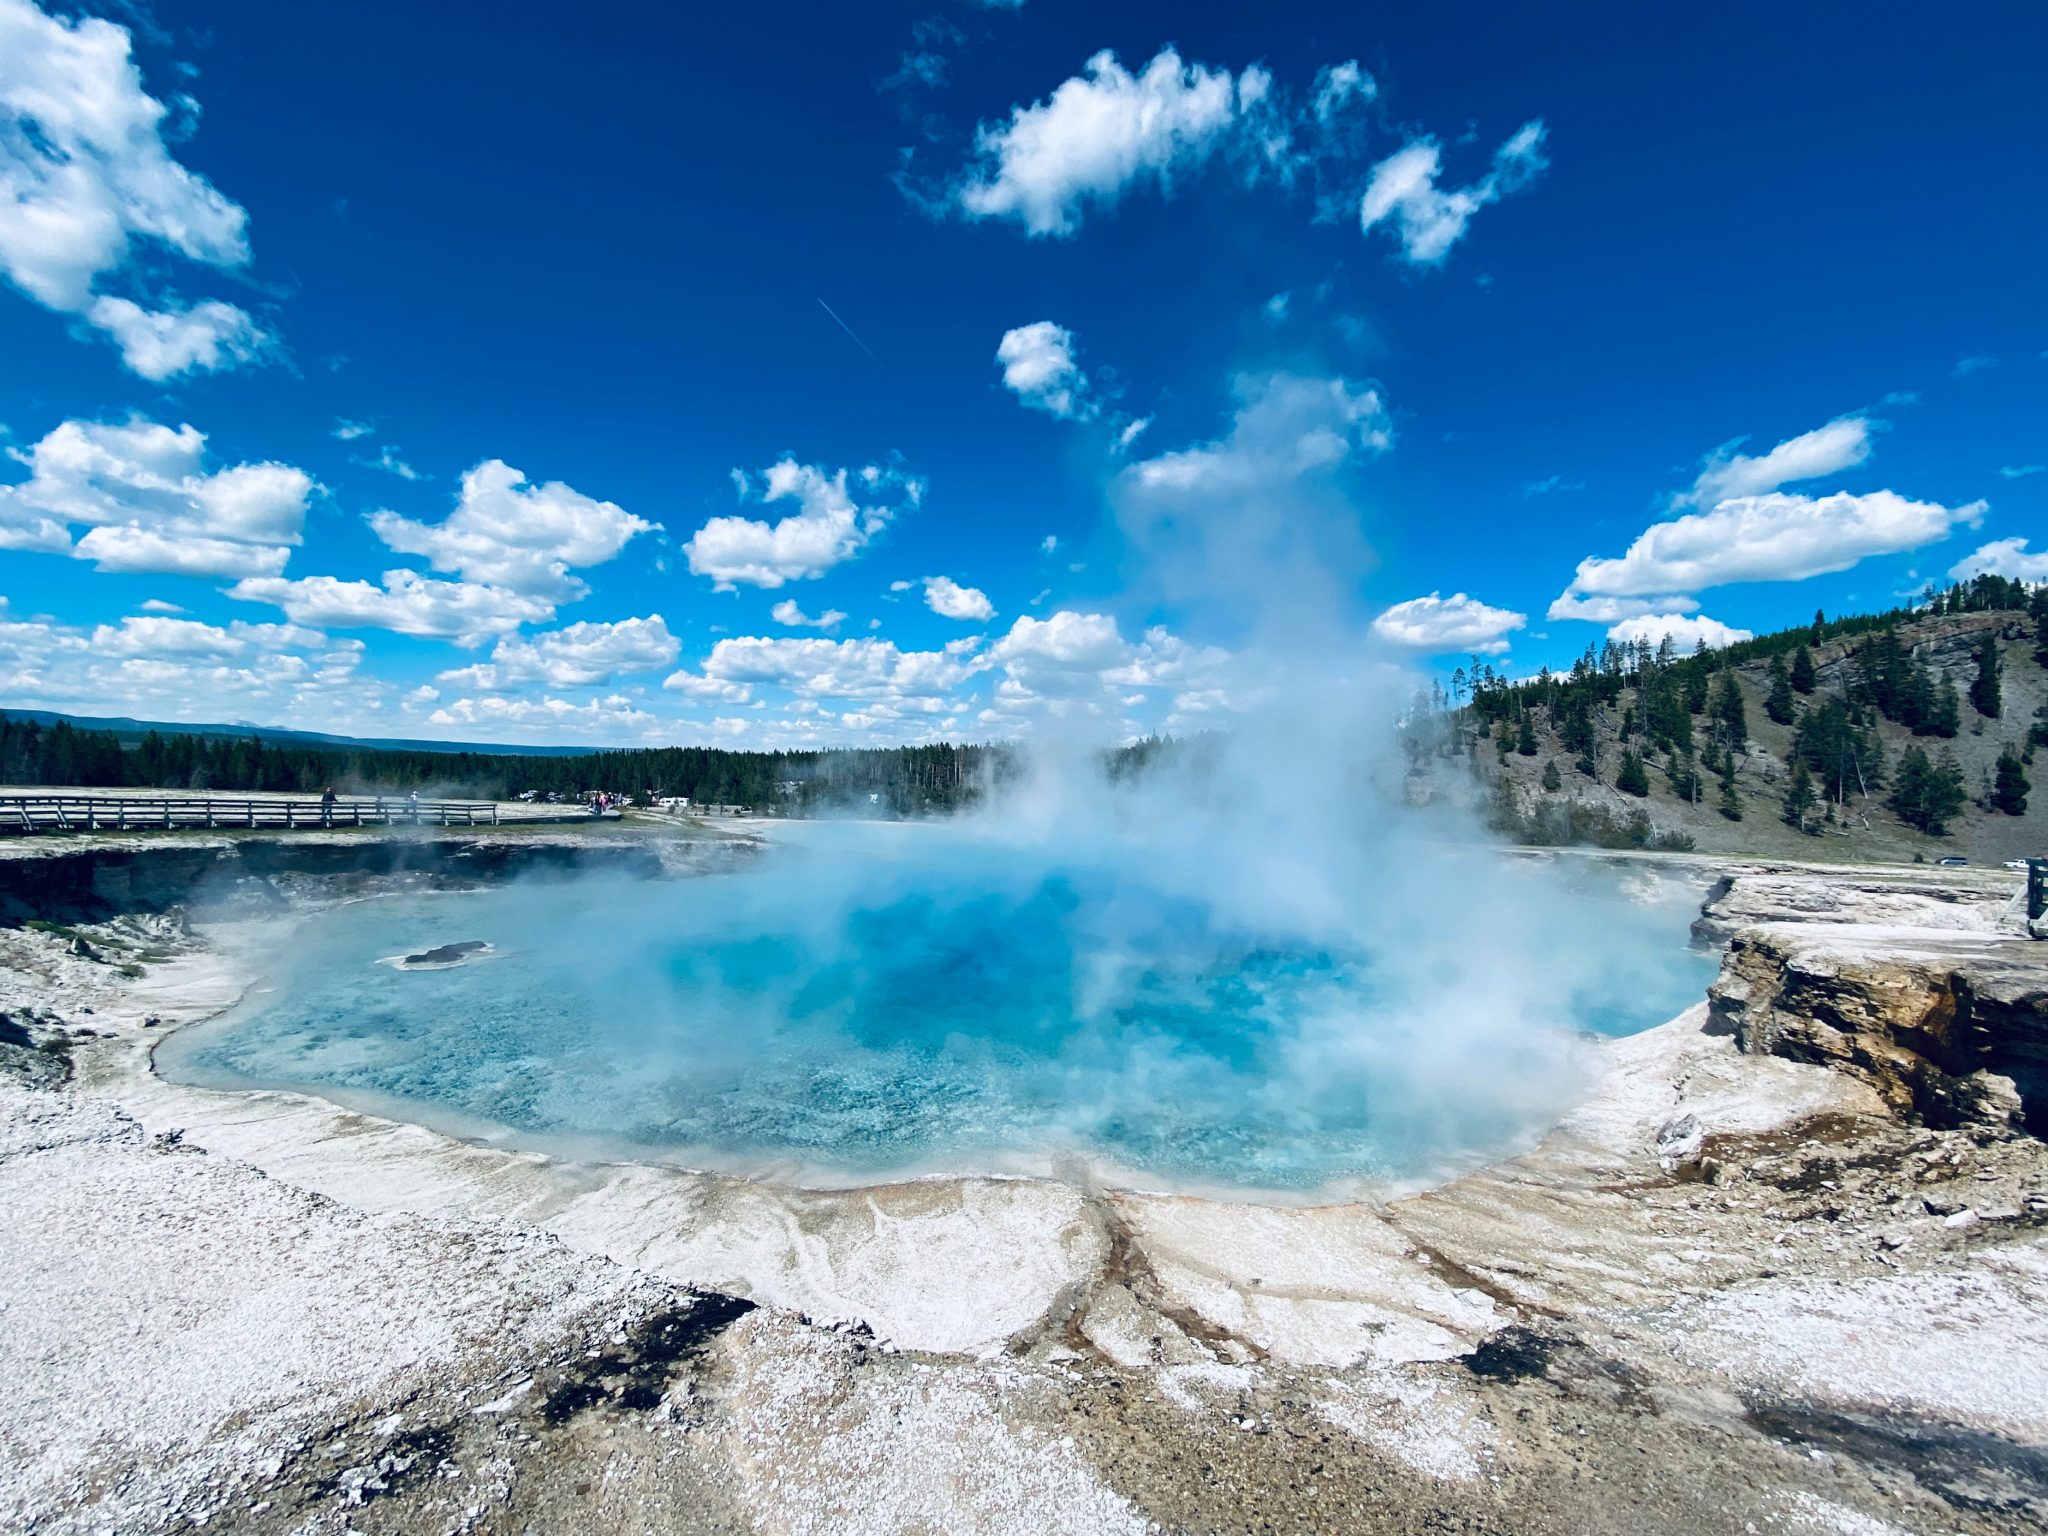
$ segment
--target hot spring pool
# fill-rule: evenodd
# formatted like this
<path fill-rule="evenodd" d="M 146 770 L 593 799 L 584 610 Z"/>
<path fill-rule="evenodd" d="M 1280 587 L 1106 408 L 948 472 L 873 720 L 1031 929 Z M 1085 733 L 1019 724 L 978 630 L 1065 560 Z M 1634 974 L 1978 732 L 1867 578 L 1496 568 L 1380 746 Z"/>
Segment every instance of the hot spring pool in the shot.
<path fill-rule="evenodd" d="M 1664 1020 L 1701 996 L 1713 964 L 1685 947 L 1698 889 L 1568 862 L 1543 870 L 1476 855 L 1442 879 L 1476 881 L 1462 916 L 1455 889 L 1425 918 L 1394 873 L 1357 890 L 1358 920 L 1304 923 L 1291 902 L 1263 902 L 1182 869 L 1148 878 L 1142 859 L 1049 858 L 924 832 L 811 838 L 740 874 L 671 882 L 597 880 L 359 901 L 305 921 L 237 1009 L 162 1043 L 158 1070 L 200 1086 L 301 1088 L 352 1106 L 514 1144 L 833 1184 L 931 1172 L 1057 1172 L 1075 1165 L 1152 1184 L 1305 1194 L 1371 1182 L 1416 1180 L 1509 1147 L 1554 1120 L 1586 1083 L 1586 1034 L 1623 1034 Z M 400 970 L 382 960 L 468 939 L 489 941 L 492 952 L 450 969 Z"/>

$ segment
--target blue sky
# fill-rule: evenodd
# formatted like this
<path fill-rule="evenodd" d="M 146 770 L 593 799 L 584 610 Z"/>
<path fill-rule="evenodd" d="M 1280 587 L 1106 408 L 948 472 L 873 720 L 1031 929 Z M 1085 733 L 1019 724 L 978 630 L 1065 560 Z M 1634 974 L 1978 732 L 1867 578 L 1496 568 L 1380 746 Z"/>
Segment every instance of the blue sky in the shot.
<path fill-rule="evenodd" d="M 485 740 L 801 745 L 1001 736 L 1068 719 L 1111 734 L 1221 723 L 1257 692 L 1255 657 L 1277 622 L 1315 610 L 1314 644 L 1446 670 L 1473 649 L 1521 673 L 1613 632 L 1719 637 L 1895 596 L 1971 568 L 2048 580 L 2048 200 L 2040 196 L 2048 16 L 2039 6 L 1642 6 L 1354 8 L 971 3 L 743 8 L 190 4 L 69 9 L 0 1 L 0 672 L 0 705 Z"/>

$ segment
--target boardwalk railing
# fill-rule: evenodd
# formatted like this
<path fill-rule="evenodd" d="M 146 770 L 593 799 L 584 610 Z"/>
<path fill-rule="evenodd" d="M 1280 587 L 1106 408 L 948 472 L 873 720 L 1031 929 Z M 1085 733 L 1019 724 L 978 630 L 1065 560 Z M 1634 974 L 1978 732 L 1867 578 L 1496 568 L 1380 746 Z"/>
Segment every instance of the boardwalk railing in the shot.
<path fill-rule="evenodd" d="M 338 798 L 330 805 L 317 798 L 233 798 L 207 795 L 175 796 L 52 795 L 0 795 L 0 833 L 198 828 L 273 827 L 304 829 L 358 826 L 469 826 L 498 824 L 498 806 L 493 802 L 414 799 L 404 796 Z"/>

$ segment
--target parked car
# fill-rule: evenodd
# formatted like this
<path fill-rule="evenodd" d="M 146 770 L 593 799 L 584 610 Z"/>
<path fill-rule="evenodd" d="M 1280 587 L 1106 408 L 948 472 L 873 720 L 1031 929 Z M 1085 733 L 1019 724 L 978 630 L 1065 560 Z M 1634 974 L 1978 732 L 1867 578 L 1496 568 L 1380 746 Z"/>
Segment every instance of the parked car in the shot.
<path fill-rule="evenodd" d="M 1951 855 L 1940 858 L 1937 862 L 1938 866 L 1951 867 L 1967 866 L 1970 862 L 1967 857 Z"/>

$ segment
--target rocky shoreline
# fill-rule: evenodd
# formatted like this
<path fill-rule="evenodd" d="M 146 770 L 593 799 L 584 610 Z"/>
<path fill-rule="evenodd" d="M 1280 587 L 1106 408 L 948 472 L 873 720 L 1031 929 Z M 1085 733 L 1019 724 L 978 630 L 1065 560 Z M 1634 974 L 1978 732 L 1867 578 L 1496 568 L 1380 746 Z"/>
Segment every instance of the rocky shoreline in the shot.
<path fill-rule="evenodd" d="M 34 875 L 0 865 L 0 898 L 37 924 L 0 929 L 0 1374 L 0 1522 L 17 1529 L 899 1531 L 2011 1531 L 2048 1521 L 2048 1171 L 2037 1086 L 2048 1040 L 2048 948 L 1999 931 L 2008 882 L 1885 871 L 1731 867 L 1700 927 L 1728 949 L 1710 1001 L 1609 1049 L 1590 1098 L 1529 1153 L 1391 1204 L 1276 1207 L 1022 1179 L 934 1179 L 853 1191 L 802 1190 L 643 1165 L 574 1163 L 456 1140 L 291 1093 L 218 1093 L 168 1083 L 149 1070 L 152 1041 L 229 1003 L 240 985 L 234 954 L 306 901 L 650 854 L 618 839 L 426 839 L 438 848 L 339 838 L 286 854 L 223 847 L 82 850 Z M 715 868 L 745 852 L 675 838 L 654 851 L 650 877 Z M 189 932 L 173 896 L 203 877 L 234 921 Z"/>

